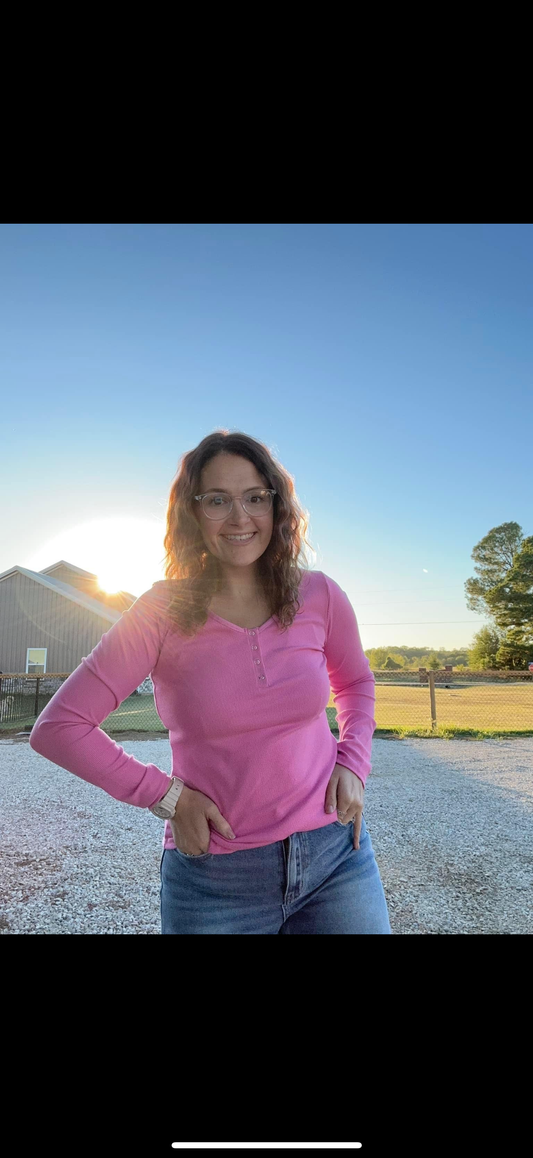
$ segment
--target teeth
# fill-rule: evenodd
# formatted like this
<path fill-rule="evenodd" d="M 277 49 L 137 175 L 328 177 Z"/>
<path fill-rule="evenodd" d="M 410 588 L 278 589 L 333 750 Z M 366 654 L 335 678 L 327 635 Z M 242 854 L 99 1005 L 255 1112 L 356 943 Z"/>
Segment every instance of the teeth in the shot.
<path fill-rule="evenodd" d="M 248 539 L 252 537 L 254 533 L 251 533 L 247 535 L 237 536 L 224 536 L 230 541 L 243 541 Z"/>

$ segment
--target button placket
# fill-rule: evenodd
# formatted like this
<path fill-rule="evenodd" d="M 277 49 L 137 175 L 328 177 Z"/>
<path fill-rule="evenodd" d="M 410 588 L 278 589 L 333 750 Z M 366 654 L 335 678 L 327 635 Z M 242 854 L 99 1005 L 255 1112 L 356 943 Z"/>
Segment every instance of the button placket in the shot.
<path fill-rule="evenodd" d="M 264 674 L 261 672 L 262 662 L 261 657 L 256 657 L 252 655 L 252 660 L 256 673 L 257 682 L 265 682 L 266 678 Z M 250 630 L 248 631 L 252 653 L 260 650 L 258 642 L 255 642 L 256 636 L 256 630 Z"/>

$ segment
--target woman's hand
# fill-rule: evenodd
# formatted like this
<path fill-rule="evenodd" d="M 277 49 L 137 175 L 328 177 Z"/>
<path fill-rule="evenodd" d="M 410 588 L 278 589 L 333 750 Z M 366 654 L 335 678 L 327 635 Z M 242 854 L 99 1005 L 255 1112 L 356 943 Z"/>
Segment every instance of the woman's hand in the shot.
<path fill-rule="evenodd" d="M 359 839 L 362 821 L 363 807 L 364 785 L 357 775 L 342 765 L 336 763 L 327 788 L 325 803 L 325 812 L 331 812 L 337 810 L 338 818 L 345 825 L 354 819 L 354 848 L 359 849 Z"/>
<path fill-rule="evenodd" d="M 210 833 L 209 822 L 224 836 L 234 840 L 235 835 L 227 821 L 223 817 L 216 805 L 208 796 L 199 791 L 190 789 L 184 786 L 179 797 L 173 819 L 169 820 L 175 845 L 180 851 L 189 855 L 200 855 L 206 853 L 209 849 Z"/>

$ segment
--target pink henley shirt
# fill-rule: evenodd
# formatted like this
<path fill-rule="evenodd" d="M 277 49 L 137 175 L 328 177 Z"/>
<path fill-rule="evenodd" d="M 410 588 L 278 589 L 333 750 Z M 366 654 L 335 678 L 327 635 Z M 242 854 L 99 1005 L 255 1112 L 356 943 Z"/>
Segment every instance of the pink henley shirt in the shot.
<path fill-rule="evenodd" d="M 127 609 L 60 687 L 38 717 L 29 740 L 31 748 L 59 766 L 101 788 L 116 799 L 144 809 L 159 801 L 169 786 L 167 772 L 128 753 L 98 726 L 150 675 L 158 714 L 169 733 L 173 773 L 190 788 L 202 791 L 213 800 L 237 837 L 232 841 L 211 828 L 209 851 L 215 855 L 263 846 L 286 838 L 295 832 L 313 830 L 335 821 L 338 813 L 325 813 L 326 789 L 336 762 L 349 769 L 365 783 L 371 768 L 371 747 L 374 728 L 375 680 L 362 647 L 356 617 L 348 596 L 335 581 L 321 571 L 305 571 L 299 589 L 300 608 L 291 625 L 283 632 L 273 617 L 254 629 L 242 628 L 210 612 L 206 624 L 189 639 L 165 616 L 173 581 L 157 581 Z M 339 724 L 339 741 L 331 732 L 325 710 L 332 688 Z M 161 847 L 175 848 L 170 823 L 165 821 Z"/>

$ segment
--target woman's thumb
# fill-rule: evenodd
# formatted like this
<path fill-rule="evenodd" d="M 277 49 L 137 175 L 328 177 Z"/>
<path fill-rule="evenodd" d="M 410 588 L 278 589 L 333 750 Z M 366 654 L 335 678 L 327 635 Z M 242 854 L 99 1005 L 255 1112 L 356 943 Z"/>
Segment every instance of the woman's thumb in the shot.
<path fill-rule="evenodd" d="M 215 827 L 222 835 L 230 838 L 231 839 L 235 839 L 235 835 L 232 830 L 228 822 L 223 817 L 217 808 L 214 813 L 209 818 Z"/>
<path fill-rule="evenodd" d="M 336 810 L 337 804 L 337 792 L 338 776 L 332 775 L 328 784 L 325 801 L 325 810 L 328 814 Z"/>

